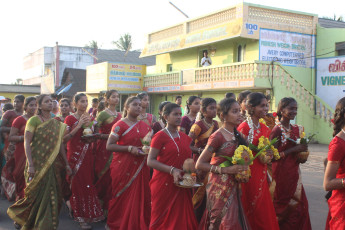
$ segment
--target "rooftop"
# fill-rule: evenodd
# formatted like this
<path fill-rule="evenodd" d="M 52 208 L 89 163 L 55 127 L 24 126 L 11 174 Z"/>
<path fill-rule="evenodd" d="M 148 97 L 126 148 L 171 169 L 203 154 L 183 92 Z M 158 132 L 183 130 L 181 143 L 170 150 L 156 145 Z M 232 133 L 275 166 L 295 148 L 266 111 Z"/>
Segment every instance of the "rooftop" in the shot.
<path fill-rule="evenodd" d="M 5 84 L 0 84 L 0 95 L 2 92 L 11 93 L 27 93 L 40 94 L 40 86 L 32 85 L 23 85 Z"/>

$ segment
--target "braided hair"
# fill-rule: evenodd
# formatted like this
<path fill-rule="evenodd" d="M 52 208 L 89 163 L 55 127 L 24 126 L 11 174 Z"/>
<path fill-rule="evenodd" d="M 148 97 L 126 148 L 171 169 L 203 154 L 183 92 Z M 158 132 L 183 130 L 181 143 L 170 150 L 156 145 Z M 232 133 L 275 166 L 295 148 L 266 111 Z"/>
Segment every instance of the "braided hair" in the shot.
<path fill-rule="evenodd" d="M 337 135 L 342 129 L 345 125 L 345 118 L 344 120 L 345 112 L 345 97 L 342 97 L 337 103 L 335 111 L 333 121 L 334 119 L 333 131 L 334 129 L 333 136 L 333 137 Z"/>

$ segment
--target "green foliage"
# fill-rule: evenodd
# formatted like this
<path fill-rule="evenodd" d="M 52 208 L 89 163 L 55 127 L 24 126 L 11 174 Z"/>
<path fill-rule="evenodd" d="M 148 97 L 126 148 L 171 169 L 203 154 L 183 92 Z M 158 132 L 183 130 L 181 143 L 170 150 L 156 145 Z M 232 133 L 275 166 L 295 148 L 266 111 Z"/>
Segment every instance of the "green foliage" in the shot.
<path fill-rule="evenodd" d="M 123 51 L 129 51 L 132 47 L 132 39 L 130 34 L 127 33 L 123 35 L 116 41 L 111 42 L 119 49 Z"/>

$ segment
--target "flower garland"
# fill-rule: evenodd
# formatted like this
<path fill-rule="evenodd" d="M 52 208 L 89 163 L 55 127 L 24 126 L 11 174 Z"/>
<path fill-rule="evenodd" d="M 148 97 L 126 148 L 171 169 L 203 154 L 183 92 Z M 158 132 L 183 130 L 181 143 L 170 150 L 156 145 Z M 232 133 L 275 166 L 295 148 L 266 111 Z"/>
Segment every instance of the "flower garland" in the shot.
<path fill-rule="evenodd" d="M 253 157 L 252 151 L 247 147 L 244 145 L 240 145 L 235 151 L 233 156 L 232 159 L 232 164 L 241 164 L 250 162 Z M 251 162 L 250 165 L 254 163 L 252 162 Z M 246 152 L 247 154 L 243 153 Z"/>
<path fill-rule="evenodd" d="M 249 143 L 253 143 L 252 142 L 254 138 L 254 125 L 252 120 L 250 116 L 247 117 L 247 122 L 249 127 L 248 140 Z"/>
<path fill-rule="evenodd" d="M 279 120 L 277 123 L 276 121 L 276 125 L 280 128 L 282 134 L 281 137 L 281 141 L 282 145 L 285 145 L 288 137 L 287 138 L 287 133 L 285 129 Z"/>

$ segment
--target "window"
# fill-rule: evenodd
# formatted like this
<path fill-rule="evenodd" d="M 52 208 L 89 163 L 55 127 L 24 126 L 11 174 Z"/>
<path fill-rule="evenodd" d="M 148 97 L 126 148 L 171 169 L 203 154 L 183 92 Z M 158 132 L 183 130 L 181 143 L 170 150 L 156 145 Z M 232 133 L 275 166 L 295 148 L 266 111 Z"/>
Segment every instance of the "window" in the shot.
<path fill-rule="evenodd" d="M 243 45 L 243 48 L 242 45 L 239 45 L 237 49 L 237 62 L 243 62 L 245 58 L 245 55 L 246 45 Z"/>
<path fill-rule="evenodd" d="M 167 72 L 172 72 L 172 64 L 167 64 Z"/>

